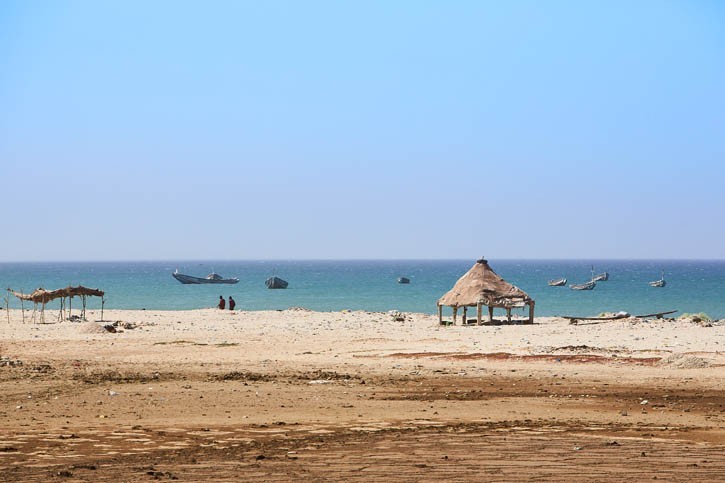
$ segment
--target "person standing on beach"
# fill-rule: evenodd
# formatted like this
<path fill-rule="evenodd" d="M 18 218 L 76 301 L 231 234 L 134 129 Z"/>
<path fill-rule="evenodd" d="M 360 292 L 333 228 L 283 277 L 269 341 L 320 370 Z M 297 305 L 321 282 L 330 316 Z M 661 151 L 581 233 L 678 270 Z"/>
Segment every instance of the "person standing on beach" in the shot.
<path fill-rule="evenodd" d="M 220 310 L 224 310 L 225 308 L 225 301 L 223 297 L 220 294 L 219 299 L 218 307 Z"/>
<path fill-rule="evenodd" d="M 229 310 L 232 311 L 236 308 L 235 307 L 236 304 L 232 296 L 229 296 L 229 302 L 228 300 Z"/>

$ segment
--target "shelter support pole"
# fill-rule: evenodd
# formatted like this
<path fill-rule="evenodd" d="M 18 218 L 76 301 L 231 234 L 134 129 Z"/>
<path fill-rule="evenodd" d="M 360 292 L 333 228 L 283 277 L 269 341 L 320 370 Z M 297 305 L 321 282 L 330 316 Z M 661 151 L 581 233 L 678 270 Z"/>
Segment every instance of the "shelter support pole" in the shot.
<path fill-rule="evenodd" d="M 482 305 L 479 301 L 479 303 L 477 303 L 477 324 L 480 326 L 482 323 Z"/>
<path fill-rule="evenodd" d="M 488 306 L 489 317 L 489 321 L 492 322 L 493 322 L 493 306 Z"/>
<path fill-rule="evenodd" d="M 457 306 L 453 306 L 453 325 L 455 325 L 456 324 L 457 316 L 458 307 Z"/>
<path fill-rule="evenodd" d="M 438 310 L 439 324 L 442 325 L 443 323 L 442 313 L 443 311 L 443 307 L 442 305 L 438 305 Z"/>
<path fill-rule="evenodd" d="M 528 324 L 533 324 L 534 322 L 534 310 L 535 302 L 533 301 L 531 301 L 529 305 L 529 317 Z"/>
<path fill-rule="evenodd" d="M 101 321 L 103 321 L 103 314 L 105 302 L 105 298 L 106 297 L 102 296 L 102 302 L 101 317 Z"/>
<path fill-rule="evenodd" d="M 467 306 L 464 306 L 463 309 L 462 324 L 465 325 L 467 324 Z"/>
<path fill-rule="evenodd" d="M 507 321 L 510 322 L 511 322 L 511 308 L 509 307 L 506 308 L 507 317 Z"/>

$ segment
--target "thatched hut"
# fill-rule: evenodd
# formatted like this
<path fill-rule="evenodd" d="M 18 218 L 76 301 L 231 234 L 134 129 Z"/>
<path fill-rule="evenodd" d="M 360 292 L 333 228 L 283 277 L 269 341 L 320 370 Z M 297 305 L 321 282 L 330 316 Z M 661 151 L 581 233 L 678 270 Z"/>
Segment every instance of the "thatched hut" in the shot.
<path fill-rule="evenodd" d="M 468 272 L 459 279 L 450 291 L 443 295 L 437 302 L 439 318 L 439 322 L 442 323 L 443 306 L 450 306 L 453 310 L 453 321 L 455 325 L 458 308 L 463 307 L 463 323 L 466 324 L 467 307 L 477 307 L 477 323 L 482 324 L 482 307 L 487 305 L 489 313 L 489 320 L 493 321 L 493 308 L 502 308 L 506 309 L 508 320 L 511 321 L 511 308 L 529 306 L 529 316 L 528 323 L 533 323 L 535 301 L 521 289 L 507 282 L 492 270 L 485 259 L 479 259 Z"/>
<path fill-rule="evenodd" d="M 59 298 L 61 302 L 61 308 L 59 314 L 59 319 L 62 319 L 65 311 L 65 302 L 68 298 L 69 306 L 69 318 L 72 307 L 72 299 L 77 296 L 81 298 L 82 304 L 81 318 L 85 320 L 86 304 L 86 297 L 91 296 L 102 297 L 102 306 L 101 313 L 103 313 L 103 306 L 105 302 L 104 295 L 104 291 L 88 288 L 80 285 L 76 287 L 70 286 L 55 290 L 46 290 L 40 287 L 29 294 L 16 292 L 9 288 L 7 290 L 22 301 L 32 301 L 34 305 L 33 320 L 39 303 L 41 306 L 41 316 L 43 321 L 46 304 Z"/>

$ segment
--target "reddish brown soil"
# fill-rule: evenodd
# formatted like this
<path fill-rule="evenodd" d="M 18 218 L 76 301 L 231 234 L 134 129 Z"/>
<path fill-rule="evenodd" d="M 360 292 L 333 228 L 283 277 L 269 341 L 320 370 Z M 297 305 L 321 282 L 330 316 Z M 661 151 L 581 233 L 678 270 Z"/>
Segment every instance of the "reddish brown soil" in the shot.
<path fill-rule="evenodd" d="M 145 481 L 177 479 L 181 481 L 588 481 L 593 482 L 649 480 L 714 482 L 725 479 L 725 389 L 704 387 L 690 378 L 671 376 L 631 384 L 614 377 L 509 369 L 504 366 L 477 376 L 447 374 L 440 370 L 383 373 L 362 368 L 356 373 L 340 373 L 326 369 L 302 371 L 168 365 L 149 367 L 108 366 L 100 362 L 47 362 L 0 368 L 0 481 Z M 552 356 L 516 360 L 535 370 L 540 360 L 605 364 L 595 356 Z M 509 356 L 487 355 L 500 363 Z M 452 354 L 438 354 L 456 362 Z"/>

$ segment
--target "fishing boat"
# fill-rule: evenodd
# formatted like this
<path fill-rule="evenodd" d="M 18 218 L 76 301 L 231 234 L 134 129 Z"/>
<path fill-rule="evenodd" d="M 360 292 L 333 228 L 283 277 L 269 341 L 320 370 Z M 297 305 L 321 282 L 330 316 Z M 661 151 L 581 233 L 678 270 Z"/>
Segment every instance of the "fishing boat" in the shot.
<path fill-rule="evenodd" d="M 271 276 L 265 281 L 265 285 L 270 289 L 284 289 L 288 287 L 288 282 L 280 278 L 275 276 Z"/>
<path fill-rule="evenodd" d="M 549 286 L 565 286 L 567 282 L 567 279 L 565 278 L 560 278 L 562 279 L 549 280 L 548 283 Z"/>
<path fill-rule="evenodd" d="M 177 268 L 172 274 L 173 277 L 183 284 L 235 284 L 239 282 L 239 278 L 231 278 L 227 279 L 213 272 L 205 277 L 197 277 L 179 273 Z"/>
<path fill-rule="evenodd" d="M 397 279 L 397 283 L 400 284 L 409 284 L 411 280 L 405 277 L 400 277 Z"/>
<path fill-rule="evenodd" d="M 659 287 L 657 288 L 665 287 L 666 285 L 666 281 L 664 277 L 664 271 L 662 271 L 661 278 L 658 280 L 649 282 L 649 285 L 653 287 Z"/>
<path fill-rule="evenodd" d="M 583 284 L 573 284 L 569 287 L 573 290 L 590 290 L 594 289 L 596 285 L 596 281 L 592 280 Z"/>
<path fill-rule="evenodd" d="M 594 273 L 594 268 L 592 265 L 592 281 L 596 282 L 599 281 L 607 281 L 609 277 L 609 273 L 607 272 L 606 271 L 595 276 Z"/>

